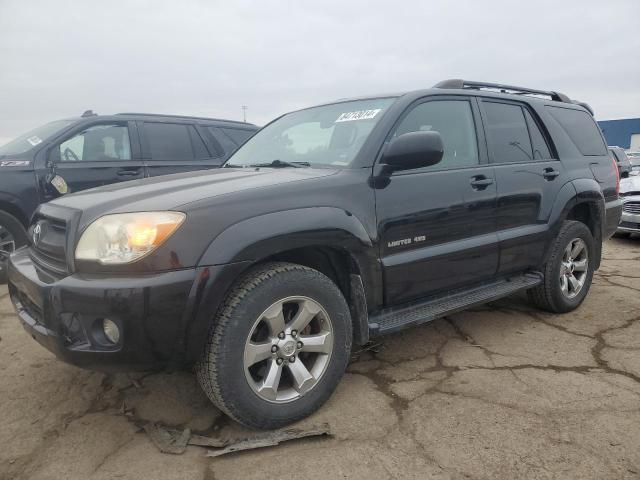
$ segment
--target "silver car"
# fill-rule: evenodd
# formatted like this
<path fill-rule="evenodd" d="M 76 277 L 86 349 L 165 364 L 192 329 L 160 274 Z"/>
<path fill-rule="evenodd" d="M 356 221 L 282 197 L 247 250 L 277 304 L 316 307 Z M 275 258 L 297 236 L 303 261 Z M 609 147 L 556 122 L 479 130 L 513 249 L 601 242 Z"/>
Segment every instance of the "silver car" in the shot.
<path fill-rule="evenodd" d="M 628 177 L 620 179 L 620 194 L 623 204 L 623 210 L 621 220 L 617 230 L 616 236 L 628 236 L 632 233 L 640 233 L 640 159 L 630 157 L 632 165 L 632 169 Z"/>

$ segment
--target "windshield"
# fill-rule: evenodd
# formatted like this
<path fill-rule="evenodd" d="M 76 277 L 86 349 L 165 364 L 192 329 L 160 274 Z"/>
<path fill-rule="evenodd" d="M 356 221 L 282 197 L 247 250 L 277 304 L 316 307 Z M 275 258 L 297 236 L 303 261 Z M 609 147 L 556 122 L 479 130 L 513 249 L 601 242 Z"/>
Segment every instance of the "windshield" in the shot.
<path fill-rule="evenodd" d="M 54 121 L 34 129 L 24 134 L 4 145 L 0 147 L 0 157 L 12 155 L 16 155 L 24 153 L 38 145 L 66 127 L 77 121 L 75 120 L 61 120 L 57 121 Z"/>
<path fill-rule="evenodd" d="M 229 160 L 225 167 L 266 166 L 282 166 L 323 165 L 348 166 L 354 159 L 375 125 L 395 99 L 391 98 L 381 98 L 347 102 L 316 107 L 287 114 L 261 130 L 239 149 Z"/>

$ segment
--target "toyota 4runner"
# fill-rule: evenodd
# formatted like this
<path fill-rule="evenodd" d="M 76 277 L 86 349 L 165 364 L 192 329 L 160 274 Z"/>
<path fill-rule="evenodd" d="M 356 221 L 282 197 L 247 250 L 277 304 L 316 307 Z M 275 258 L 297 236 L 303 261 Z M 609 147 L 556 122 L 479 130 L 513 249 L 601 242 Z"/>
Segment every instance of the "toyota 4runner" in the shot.
<path fill-rule="evenodd" d="M 10 256 L 9 292 L 23 326 L 41 344 L 69 363 L 92 369 L 150 369 L 194 366 L 201 386 L 212 401 L 236 421 L 251 427 L 273 429 L 311 414 L 331 395 L 347 366 L 352 344 L 363 345 L 375 338 L 526 289 L 532 302 L 544 310 L 561 313 L 576 309 L 584 299 L 600 262 L 602 242 L 615 232 L 621 214 L 618 171 L 588 107 L 560 93 L 450 79 L 429 90 L 345 100 L 285 114 L 265 127 L 240 148 L 222 168 L 196 176 L 186 173 L 107 186 L 63 197 L 39 207 L 29 230 L 29 245 Z"/>

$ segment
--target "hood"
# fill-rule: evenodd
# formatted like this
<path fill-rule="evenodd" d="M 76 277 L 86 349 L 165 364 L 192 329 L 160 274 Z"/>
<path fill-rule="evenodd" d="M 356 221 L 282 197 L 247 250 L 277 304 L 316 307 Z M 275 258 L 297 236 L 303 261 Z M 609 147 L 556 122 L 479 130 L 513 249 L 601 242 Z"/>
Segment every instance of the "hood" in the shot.
<path fill-rule="evenodd" d="M 113 184 L 63 196 L 50 203 L 82 211 L 88 216 L 95 217 L 110 213 L 159 210 L 178 210 L 190 203 L 243 191 L 275 186 L 292 182 L 298 182 L 334 174 L 338 170 L 305 168 L 222 168 L 220 169 L 182 173 Z"/>
<path fill-rule="evenodd" d="M 623 194 L 634 192 L 638 195 L 640 195 L 640 176 L 634 175 L 627 178 L 622 178 L 620 181 L 620 193 Z"/>

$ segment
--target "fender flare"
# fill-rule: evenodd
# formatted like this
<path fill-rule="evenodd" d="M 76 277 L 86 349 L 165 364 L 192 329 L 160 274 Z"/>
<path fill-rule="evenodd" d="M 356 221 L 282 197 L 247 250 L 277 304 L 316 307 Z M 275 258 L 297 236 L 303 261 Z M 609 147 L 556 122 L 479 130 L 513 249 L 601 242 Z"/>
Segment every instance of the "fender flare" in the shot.
<path fill-rule="evenodd" d="M 297 248 L 312 246 L 336 247 L 349 252 L 357 257 L 374 247 L 372 241 L 361 221 L 350 212 L 334 207 L 311 207 L 274 212 L 249 218 L 232 225 L 224 230 L 211 242 L 198 262 L 199 266 L 220 265 L 248 261 L 257 261 L 266 257 Z"/>
<path fill-rule="evenodd" d="M 570 211 L 576 206 L 582 204 L 587 204 L 596 211 L 596 225 L 594 238 L 596 242 L 597 252 L 596 251 L 597 266 L 599 268 L 601 252 L 601 240 L 603 237 L 605 206 L 605 200 L 599 184 L 594 179 L 577 179 L 567 183 L 562 187 L 555 200 L 549 220 L 550 227 L 549 232 L 549 237 L 543 264 L 547 261 L 550 251 L 550 245 L 556 237 L 560 229 L 562 224 L 567 218 Z"/>
<path fill-rule="evenodd" d="M 26 214 L 21 206 L 21 202 L 22 203 L 18 197 L 12 194 L 5 192 L 0 191 L 0 210 L 4 211 L 12 216 L 26 229 L 30 220 L 29 215 Z"/>

